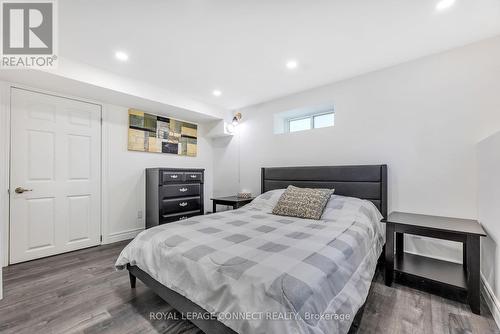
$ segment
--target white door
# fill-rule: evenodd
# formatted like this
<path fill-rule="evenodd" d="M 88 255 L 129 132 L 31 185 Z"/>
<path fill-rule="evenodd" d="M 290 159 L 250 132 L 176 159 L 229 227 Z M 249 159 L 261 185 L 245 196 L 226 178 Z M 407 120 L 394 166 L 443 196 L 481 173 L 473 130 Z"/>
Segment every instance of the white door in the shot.
<path fill-rule="evenodd" d="M 100 244 L 100 205 L 101 109 L 99 105 L 79 101 L 20 89 L 11 88 L 11 163 L 10 196 L 11 213 L 10 220 L 10 263 L 16 263 Z"/>

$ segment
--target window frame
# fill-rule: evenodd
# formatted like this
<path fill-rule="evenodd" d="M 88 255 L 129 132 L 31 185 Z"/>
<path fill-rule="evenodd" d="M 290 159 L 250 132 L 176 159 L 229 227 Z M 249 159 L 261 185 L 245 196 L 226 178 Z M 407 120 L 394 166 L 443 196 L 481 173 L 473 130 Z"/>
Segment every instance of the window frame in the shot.
<path fill-rule="evenodd" d="M 332 114 L 334 118 L 333 124 L 330 126 L 322 127 L 320 128 L 324 128 L 333 127 L 335 124 L 335 112 L 333 108 L 329 110 L 317 113 L 315 113 L 288 118 L 285 119 L 285 133 L 291 133 L 304 131 L 308 131 L 316 129 L 321 129 L 315 127 L 314 118 L 318 116 L 329 115 L 327 114 Z M 294 131 L 290 131 L 290 122 L 294 121 L 303 120 L 305 119 L 310 119 L 310 128 L 303 130 Z"/>

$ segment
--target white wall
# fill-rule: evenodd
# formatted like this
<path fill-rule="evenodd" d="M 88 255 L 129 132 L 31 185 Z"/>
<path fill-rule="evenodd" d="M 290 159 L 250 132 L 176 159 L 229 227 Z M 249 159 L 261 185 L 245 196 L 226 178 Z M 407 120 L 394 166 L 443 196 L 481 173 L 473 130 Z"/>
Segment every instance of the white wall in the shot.
<path fill-rule="evenodd" d="M 476 159 L 475 146 L 478 141 L 500 128 L 500 37 L 478 43 L 337 83 L 240 110 L 244 115 L 236 136 L 229 142 L 216 142 L 214 146 L 215 158 L 215 194 L 222 195 L 234 193 L 241 188 L 247 188 L 257 195 L 260 191 L 260 168 L 268 166 L 372 164 L 387 163 L 389 171 L 389 212 L 393 210 L 471 218 L 477 218 Z M 273 114 L 287 110 L 332 103 L 336 111 L 336 127 L 281 135 L 273 135 Z M 461 262 L 461 251 L 457 244 L 449 242 L 436 244 L 409 241 L 406 246 L 407 250 Z M 241 156 L 238 169 L 238 145 Z M 242 180 L 238 186 L 238 173 Z"/>
<path fill-rule="evenodd" d="M 499 246 L 500 238 L 500 132 L 499 132 L 480 142 L 477 147 L 478 169 L 478 216 L 488 236 L 482 240 L 481 255 L 481 269 L 483 278 L 487 283 L 487 292 L 496 297 L 491 299 L 493 305 L 489 305 L 492 312 L 496 317 L 497 322 L 500 326 L 500 252 Z"/>
<path fill-rule="evenodd" d="M 145 168 L 152 167 L 158 167 L 205 168 L 205 209 L 209 208 L 213 185 L 213 158 L 211 140 L 204 137 L 206 130 L 205 124 L 199 124 L 198 153 L 197 157 L 186 157 L 168 154 L 160 154 L 128 151 L 127 147 L 128 125 L 128 108 L 109 105 L 104 105 L 104 130 L 103 137 L 106 162 L 108 166 L 104 172 L 105 182 L 104 194 L 107 210 L 106 215 L 108 222 L 104 227 L 103 238 L 105 243 L 131 238 L 144 228 L 145 224 Z M 138 219 L 138 211 L 142 211 L 143 219 Z"/>

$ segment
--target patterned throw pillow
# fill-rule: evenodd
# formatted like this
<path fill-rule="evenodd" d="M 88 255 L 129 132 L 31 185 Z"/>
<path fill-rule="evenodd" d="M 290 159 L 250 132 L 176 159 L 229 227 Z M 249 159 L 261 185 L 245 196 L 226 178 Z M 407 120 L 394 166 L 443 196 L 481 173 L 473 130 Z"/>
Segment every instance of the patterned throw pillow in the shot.
<path fill-rule="evenodd" d="M 288 216 L 319 220 L 327 203 L 334 191 L 334 189 L 322 189 L 300 188 L 289 185 L 285 192 L 281 196 L 272 213 L 276 215 Z"/>

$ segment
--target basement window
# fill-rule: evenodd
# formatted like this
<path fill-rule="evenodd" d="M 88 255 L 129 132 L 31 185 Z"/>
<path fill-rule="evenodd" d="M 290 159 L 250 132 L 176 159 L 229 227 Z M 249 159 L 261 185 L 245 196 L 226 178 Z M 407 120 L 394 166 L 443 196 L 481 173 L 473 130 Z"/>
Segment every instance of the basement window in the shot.
<path fill-rule="evenodd" d="M 285 132 L 294 132 L 314 129 L 334 126 L 334 118 L 335 120 L 333 109 L 325 112 L 292 118 L 285 119 Z"/>

